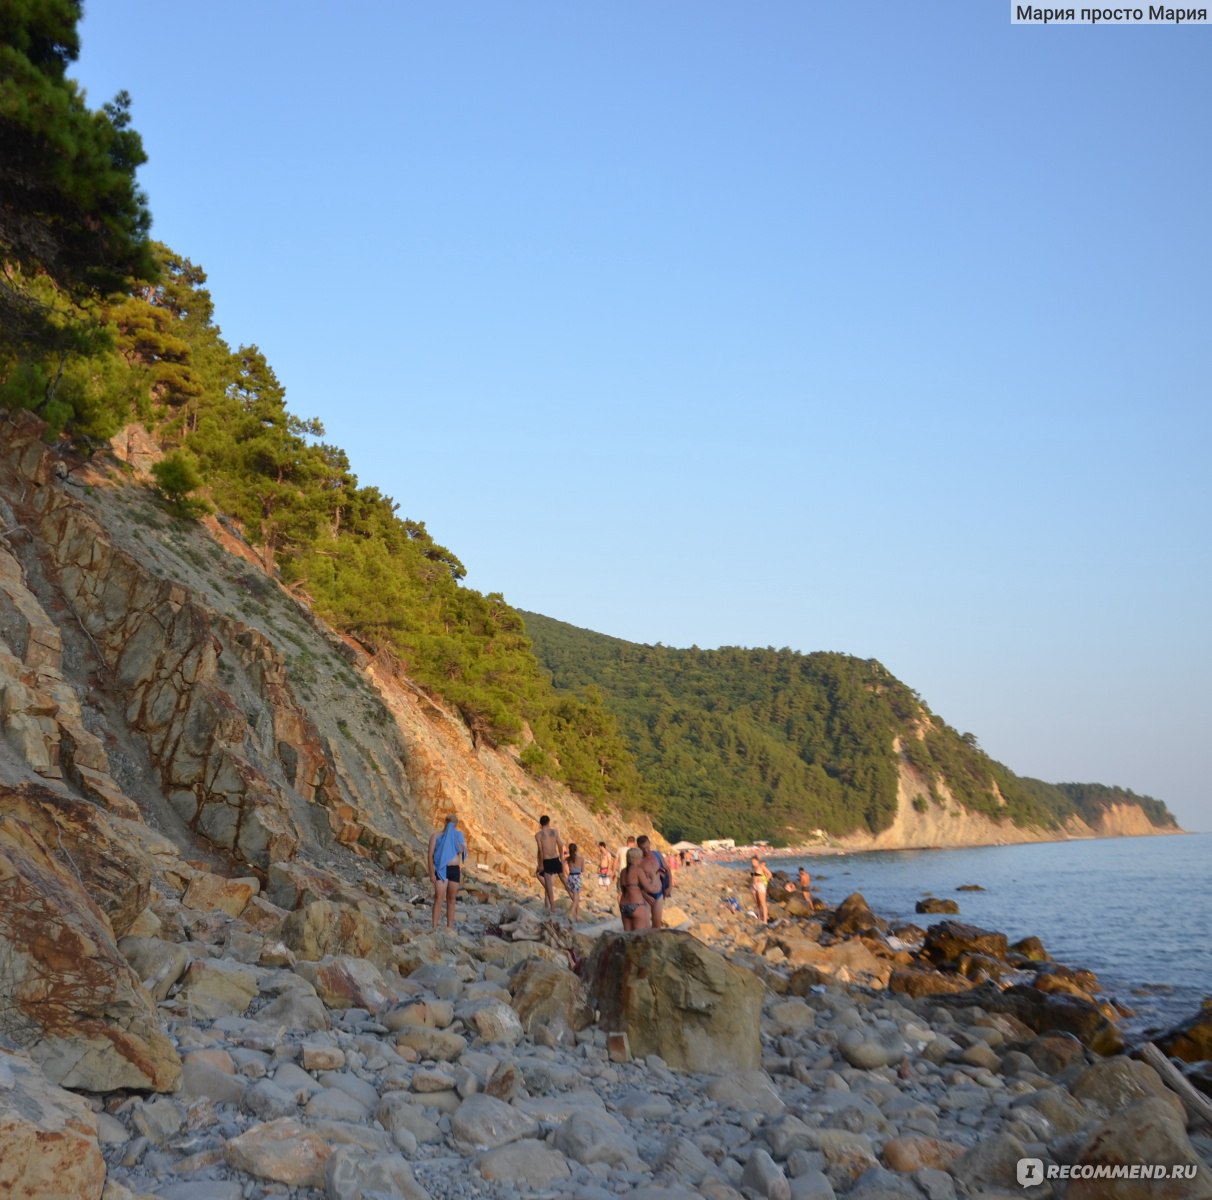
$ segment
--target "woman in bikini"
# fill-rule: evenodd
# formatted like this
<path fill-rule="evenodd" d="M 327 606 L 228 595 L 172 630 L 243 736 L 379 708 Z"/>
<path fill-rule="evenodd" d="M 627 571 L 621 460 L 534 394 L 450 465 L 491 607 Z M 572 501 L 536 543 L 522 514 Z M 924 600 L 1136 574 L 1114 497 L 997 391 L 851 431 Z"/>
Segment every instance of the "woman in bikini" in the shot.
<path fill-rule="evenodd" d="M 757 855 L 753 855 L 751 859 L 750 882 L 760 920 L 764 925 L 768 923 L 767 887 L 772 876 L 770 871 Z"/>
<path fill-rule="evenodd" d="M 565 882 L 571 899 L 570 921 L 574 924 L 578 921 L 582 890 L 584 859 L 580 854 L 576 843 L 569 843 L 565 859 L 567 870 Z"/>
<path fill-rule="evenodd" d="M 635 846 L 627 851 L 625 868 L 618 874 L 619 907 L 624 930 L 629 931 L 649 928 L 651 924 L 650 907 L 645 895 L 644 882 L 645 876 L 640 870 L 639 865 L 644 853 Z"/>

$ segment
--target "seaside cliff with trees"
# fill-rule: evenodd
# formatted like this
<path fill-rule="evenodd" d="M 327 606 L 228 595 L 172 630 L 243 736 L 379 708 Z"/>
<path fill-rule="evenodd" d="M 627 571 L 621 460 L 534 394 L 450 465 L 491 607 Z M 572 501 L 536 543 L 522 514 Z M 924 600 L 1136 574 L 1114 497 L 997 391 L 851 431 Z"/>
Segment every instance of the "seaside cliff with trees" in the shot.
<path fill-rule="evenodd" d="M 982 815 L 1000 828 L 1062 836 L 1080 821 L 1089 832 L 1115 807 L 1134 807 L 1159 831 L 1175 826 L 1163 803 L 1115 788 L 1023 780 L 981 752 L 973 735 L 953 730 L 878 662 L 835 654 L 729 648 L 706 651 L 637 646 L 513 609 L 502 596 L 465 587 L 463 563 L 378 488 L 361 485 L 344 450 L 325 441 L 322 423 L 290 412 L 285 388 L 257 345 L 229 346 L 216 323 L 204 269 L 149 237 L 150 211 L 134 177 L 145 156 L 124 95 L 93 111 L 66 72 L 76 53 L 76 3 L 6 8 L 0 32 L 4 70 L 0 93 L 0 410 L 29 411 L 45 423 L 43 437 L 69 461 L 122 462 L 104 486 L 155 488 L 168 529 L 205 528 L 240 549 L 273 583 L 372 660 L 390 661 L 400 677 L 459 717 L 475 748 L 504 749 L 531 778 L 564 785 L 600 814 L 648 812 L 670 840 L 720 835 L 787 843 L 821 831 L 832 837 L 875 837 L 891 829 L 906 801 L 921 813 Z"/>
<path fill-rule="evenodd" d="M 1125 807 L 1154 828 L 1168 827 L 1163 805 L 1108 788 L 1019 781 L 940 721 L 877 663 L 835 655 L 639 648 L 523 613 L 465 586 L 462 562 L 377 489 L 363 486 L 316 420 L 295 416 L 264 354 L 221 337 L 201 267 L 148 237 L 150 215 L 133 177 L 144 155 L 124 97 L 93 111 L 68 76 L 80 6 L 72 0 L 20 0 L 0 8 L 0 1179 L 4 1196 L 124 1200 L 164 1196 L 235 1200 L 548 1195 L 771 1196 L 977 1195 L 1008 1187 L 1028 1150 L 1092 1170 L 1121 1164 L 1121 1145 L 1181 1170 L 1181 1188 L 1148 1195 L 1212 1200 L 1207 1138 L 1187 1135 L 1179 1071 L 1128 1060 L 1119 1015 L 1092 975 L 1048 960 L 1042 944 L 951 922 L 892 930 L 856 893 L 831 908 L 799 891 L 774 888 L 775 926 L 720 902 L 739 875 L 710 863 L 681 874 L 658 935 L 619 933 L 613 888 L 585 886 L 587 928 L 537 905 L 534 823 L 546 811 L 585 849 L 652 827 L 791 836 L 810 824 L 867 837 L 901 836 L 907 811 L 1019 839 L 1091 829 Z M 429 835 L 453 809 L 470 847 L 455 926 L 431 921 Z M 1208 1023 L 1200 1013 L 1158 1044 L 1206 1068 Z"/>

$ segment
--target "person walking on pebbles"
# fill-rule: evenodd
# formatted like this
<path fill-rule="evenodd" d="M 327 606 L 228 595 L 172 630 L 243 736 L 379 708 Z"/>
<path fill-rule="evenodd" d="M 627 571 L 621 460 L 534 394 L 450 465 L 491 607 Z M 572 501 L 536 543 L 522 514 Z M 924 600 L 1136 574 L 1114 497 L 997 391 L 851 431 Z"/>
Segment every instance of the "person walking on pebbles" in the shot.
<path fill-rule="evenodd" d="M 467 857 L 467 846 L 463 834 L 458 828 L 458 817 L 453 813 L 446 816 L 444 829 L 431 835 L 428 850 L 428 860 L 430 876 L 435 892 L 432 914 L 432 928 L 437 930 L 444 907 L 447 927 L 453 929 L 455 925 L 455 911 L 457 895 L 461 881 L 461 871 Z"/>
<path fill-rule="evenodd" d="M 567 868 L 565 883 L 570 895 L 572 904 L 569 916 L 570 921 L 575 924 L 579 918 L 579 913 L 582 893 L 584 858 L 579 852 L 576 843 L 569 843 L 565 860 Z"/>
<path fill-rule="evenodd" d="M 555 912 L 554 878 L 559 877 L 571 897 L 571 893 L 564 878 L 564 865 L 563 860 L 564 846 L 558 831 L 552 826 L 549 815 L 542 815 L 539 822 L 540 827 L 535 836 L 537 855 L 537 875 L 544 885 L 544 908 L 548 911 Z"/>

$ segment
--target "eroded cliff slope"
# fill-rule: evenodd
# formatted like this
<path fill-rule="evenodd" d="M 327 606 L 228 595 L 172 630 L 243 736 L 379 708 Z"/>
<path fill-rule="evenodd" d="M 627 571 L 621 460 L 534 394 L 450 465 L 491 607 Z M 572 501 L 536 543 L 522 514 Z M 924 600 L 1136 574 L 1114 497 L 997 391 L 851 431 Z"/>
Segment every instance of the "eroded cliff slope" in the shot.
<path fill-rule="evenodd" d="M 510 753 L 476 743 L 461 720 L 405 678 L 389 658 L 373 658 L 314 619 L 307 608 L 266 575 L 238 536 L 216 522 L 183 522 L 166 515 L 134 469 L 105 457 L 90 465 L 64 459 L 41 443 L 39 423 L 18 413 L 0 422 L 0 785 L 37 782 L 96 802 L 120 818 L 147 823 L 187 854 L 264 876 L 271 864 L 300 857 L 354 870 L 358 859 L 372 859 L 398 874 L 420 875 L 424 847 L 440 812 L 460 812 L 478 865 L 501 882 L 525 880 L 532 866 L 534 825 L 541 812 L 551 812 L 568 838 L 591 844 L 618 832 L 561 786 L 534 781 Z"/>

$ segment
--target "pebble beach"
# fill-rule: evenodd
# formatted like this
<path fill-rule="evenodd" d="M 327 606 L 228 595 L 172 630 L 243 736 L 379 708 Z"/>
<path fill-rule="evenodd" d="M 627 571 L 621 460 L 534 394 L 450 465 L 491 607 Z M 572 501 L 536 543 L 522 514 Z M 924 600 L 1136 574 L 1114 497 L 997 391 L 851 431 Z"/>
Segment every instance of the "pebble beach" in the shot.
<path fill-rule="evenodd" d="M 1035 1031 L 1013 1016 L 941 996 L 912 997 L 872 985 L 870 940 L 822 933 L 828 914 L 777 918 L 768 928 L 720 903 L 738 875 L 707 864 L 679 872 L 667 917 L 682 930 L 638 933 L 658 956 L 677 942 L 753 978 L 756 1059 L 745 1069 L 719 1069 L 733 1049 L 726 1040 L 700 1062 L 672 1064 L 658 1048 L 672 1027 L 634 1033 L 658 1046 L 638 1054 L 599 1022 L 584 978 L 596 944 L 619 929 L 612 893 L 587 880 L 579 927 L 543 913 L 538 895 L 516 899 L 472 881 L 459 900 L 457 929 L 431 931 L 429 895 L 412 881 L 392 881 L 378 896 L 389 953 L 361 956 L 279 939 L 263 901 L 258 919 L 189 907 L 179 895 L 160 897 L 156 936 L 127 935 L 122 948 L 141 976 L 154 978 L 165 1031 L 184 1060 L 180 1089 L 164 1095 L 117 1091 L 91 1100 L 70 1097 L 92 1115 L 106 1168 L 104 1200 L 350 1200 L 632 1196 L 652 1200 L 832 1200 L 950 1200 L 954 1197 L 1212 1197 L 1212 1137 L 1149 1065 L 1122 1053 L 1102 1056 L 1069 1034 Z M 1109 1145 L 1170 1164 L 1182 1177 L 1163 1181 L 1049 1180 L 1025 1190 L 1017 1185 L 1020 1159 L 1080 1169 L 1108 1161 Z M 22 1057 L 0 1059 L 9 1091 L 23 1087 Z"/>

